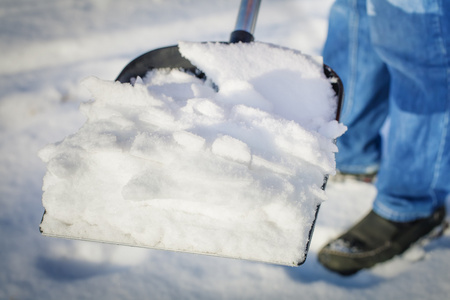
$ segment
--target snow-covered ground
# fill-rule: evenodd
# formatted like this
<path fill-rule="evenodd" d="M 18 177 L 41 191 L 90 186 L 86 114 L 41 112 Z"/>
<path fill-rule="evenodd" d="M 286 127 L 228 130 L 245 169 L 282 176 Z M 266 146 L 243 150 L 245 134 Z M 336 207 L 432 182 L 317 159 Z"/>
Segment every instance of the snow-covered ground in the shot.
<path fill-rule="evenodd" d="M 84 77 L 93 76 L 112 80 L 128 62 L 143 52 L 182 41 L 214 41 L 227 40 L 234 26 L 239 0 L 173 0 L 169 1 L 151 0 L 122 1 L 104 0 L 61 1 L 3 0 L 0 4 L 0 179 L 0 299 L 294 299 L 299 298 L 324 299 L 446 299 L 450 293 L 449 278 L 450 233 L 423 247 L 416 247 L 402 256 L 368 271 L 363 271 L 352 277 L 346 278 L 328 272 L 317 262 L 316 255 L 322 245 L 368 211 L 376 190 L 370 185 L 352 182 L 340 183 L 330 182 L 327 188 L 328 200 L 322 205 L 307 261 L 302 267 L 295 268 L 206 256 L 116 246 L 44 237 L 38 231 L 43 211 L 41 190 L 45 167 L 36 154 L 47 144 L 56 142 L 75 132 L 86 121 L 78 109 L 80 103 L 89 99 L 89 94 L 78 84 Z M 326 35 L 328 10 L 333 0 L 267 0 L 262 3 L 255 35 L 257 40 L 276 44 L 316 55 L 320 53 Z"/>

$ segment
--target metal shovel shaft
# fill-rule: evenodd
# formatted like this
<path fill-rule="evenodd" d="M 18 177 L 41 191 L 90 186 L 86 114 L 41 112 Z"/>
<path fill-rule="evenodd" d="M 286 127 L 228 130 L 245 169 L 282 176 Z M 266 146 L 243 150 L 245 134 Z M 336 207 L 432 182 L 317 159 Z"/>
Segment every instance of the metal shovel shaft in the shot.
<path fill-rule="evenodd" d="M 252 34 L 254 34 L 255 27 L 261 1 L 262 0 L 242 0 L 241 2 L 235 27 L 235 30 L 241 30 L 246 31 Z"/>
<path fill-rule="evenodd" d="M 236 22 L 235 29 L 232 33 L 230 37 L 230 43 L 245 42 L 250 42 L 254 40 L 253 34 L 255 29 L 258 14 L 261 0 L 242 0 L 240 6 Z"/>

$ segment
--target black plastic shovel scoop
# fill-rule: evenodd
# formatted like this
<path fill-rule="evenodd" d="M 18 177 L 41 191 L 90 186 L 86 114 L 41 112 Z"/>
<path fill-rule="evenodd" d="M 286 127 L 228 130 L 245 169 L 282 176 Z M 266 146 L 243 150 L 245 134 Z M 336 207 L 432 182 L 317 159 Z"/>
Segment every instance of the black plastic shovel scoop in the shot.
<path fill-rule="evenodd" d="M 289 151 L 299 145 L 310 151 L 313 158 L 318 156 L 303 139 L 291 145 L 289 141 L 300 135 L 290 132 L 284 134 L 285 127 L 293 123 L 284 118 L 279 118 L 258 108 L 247 106 L 236 100 L 225 117 L 216 117 L 215 110 L 212 119 L 222 118 L 224 126 L 214 132 L 214 137 L 210 139 L 210 126 L 206 125 L 198 132 L 188 127 L 169 129 L 177 119 L 159 118 L 153 111 L 158 106 L 144 106 L 153 101 L 151 88 L 135 82 L 138 77 L 145 78 L 147 72 L 156 69 L 182 70 L 201 79 L 207 76 L 181 54 L 178 44 L 145 53 L 128 64 L 115 80 L 124 83 L 94 81 L 110 93 L 107 100 L 94 101 L 106 106 L 111 102 L 120 109 L 120 114 L 110 110 L 98 115 L 107 117 L 122 130 L 118 136 L 112 136 L 110 123 L 102 121 L 86 124 L 93 127 L 93 139 L 99 135 L 99 143 L 86 150 L 72 138 L 65 147 L 64 141 L 43 153 L 49 163 L 48 182 L 44 184 L 43 202 L 46 209 L 41 224 L 41 233 L 49 236 L 234 258 L 294 266 L 300 265 L 305 261 L 318 211 L 320 188 L 325 189 L 327 176 L 322 180 L 322 176 L 330 171 L 317 171 L 313 162 L 292 155 L 265 149 L 284 133 L 283 148 Z M 260 45 L 279 51 L 281 47 L 259 43 L 248 45 L 254 41 L 253 34 L 261 1 L 242 0 L 235 28 L 228 43 L 213 44 L 227 49 L 244 48 L 251 53 L 245 59 L 251 58 Z M 336 120 L 338 120 L 343 93 L 342 83 L 332 69 L 324 65 L 323 69 L 326 79 L 321 73 L 321 65 L 314 61 L 314 69 L 332 101 L 336 100 Z M 255 133 L 251 126 L 238 127 L 249 120 L 257 120 L 261 115 L 268 130 Z M 185 102 L 205 104 L 207 110 L 224 99 L 213 101 L 202 94 Z M 139 109 L 135 109 L 120 96 L 125 91 L 139 96 Z M 285 80 L 286 70 L 279 68 L 276 58 L 276 71 L 270 82 L 264 79 L 264 84 Z M 306 86 L 301 89 L 291 86 L 295 91 L 293 98 L 288 97 L 287 109 L 292 110 L 292 100 L 297 101 L 299 93 L 305 92 Z M 325 143 L 328 149 L 333 147 L 331 138 L 310 134 Z M 137 127 L 155 120 L 161 120 L 162 127 Z M 229 132 L 230 128 L 235 132 L 243 133 L 250 146 Z M 105 151 L 118 142 L 127 145 L 117 151 Z M 306 97 L 300 110 L 316 97 L 314 88 L 311 97 Z M 313 185 L 307 194 L 295 187 Z M 165 160 L 170 149 L 182 149 Z M 291 72 L 294 84 L 298 85 L 297 72 Z M 291 64 L 303 57 L 296 52 Z M 234 101 L 235 95 L 240 96 L 241 90 L 226 99 Z M 212 186 L 205 186 L 205 178 L 211 179 Z M 232 151 L 238 151 L 238 157 L 229 158 Z M 219 84 L 217 94 L 227 89 Z M 282 101 L 277 92 L 273 102 Z M 232 114 L 242 116 L 229 122 Z M 199 82 L 197 88 L 204 83 L 200 80 L 186 76 Z M 277 130 L 271 131 L 274 124 L 280 124 Z M 303 202 L 307 202 L 304 210 L 299 210 Z M 117 176 L 103 176 L 108 172 Z M 100 189 L 101 195 L 92 192 Z M 256 55 L 255 64 L 260 64 Z M 297 123 L 293 128 L 302 128 Z M 164 159 L 158 160 L 160 154 Z"/>

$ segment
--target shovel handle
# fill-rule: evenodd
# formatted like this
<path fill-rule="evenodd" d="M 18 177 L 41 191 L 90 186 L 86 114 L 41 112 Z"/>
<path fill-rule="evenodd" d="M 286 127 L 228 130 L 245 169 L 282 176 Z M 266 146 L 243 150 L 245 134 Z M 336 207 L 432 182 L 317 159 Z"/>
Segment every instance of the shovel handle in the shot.
<path fill-rule="evenodd" d="M 231 34 L 230 39 L 230 43 L 242 42 L 246 43 L 254 41 L 253 35 L 255 28 L 261 0 L 241 0 L 239 11 L 235 27 L 235 30 Z"/>

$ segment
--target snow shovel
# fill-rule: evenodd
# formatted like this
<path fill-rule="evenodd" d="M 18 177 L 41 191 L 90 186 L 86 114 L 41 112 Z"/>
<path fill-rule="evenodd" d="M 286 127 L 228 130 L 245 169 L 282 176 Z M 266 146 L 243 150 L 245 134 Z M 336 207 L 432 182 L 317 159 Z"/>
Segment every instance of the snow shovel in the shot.
<path fill-rule="evenodd" d="M 61 226 L 66 226 L 71 228 L 72 232 L 77 232 L 76 236 L 59 232 L 53 232 L 46 229 L 48 224 L 43 224 L 58 222 L 55 218 L 51 217 L 49 213 L 45 212 L 41 224 L 41 231 L 43 235 L 66 238 L 77 239 L 133 246 L 185 252 L 227 257 L 234 258 L 239 258 L 293 266 L 297 266 L 303 264 L 306 258 L 312 236 L 316 218 L 320 207 L 318 205 L 313 213 L 314 219 L 311 226 L 307 232 L 307 241 L 303 250 L 304 255 L 301 258 L 289 260 L 265 259 L 219 254 L 212 251 L 200 251 L 191 246 L 184 249 L 176 249 L 162 245 L 151 246 L 144 243 L 135 242 L 132 238 L 126 237 L 125 242 L 115 240 L 113 235 L 110 239 L 100 240 L 95 238 L 83 227 L 78 228 L 72 224 L 61 224 Z M 134 83 L 137 77 L 143 78 L 147 72 L 156 69 L 179 69 L 200 78 L 205 76 L 199 69 L 181 55 L 177 45 L 167 47 L 154 50 L 144 54 L 128 64 L 119 75 L 116 80 L 122 83 Z M 243 0 L 241 3 L 235 29 L 231 35 L 229 43 L 250 43 L 254 40 L 253 35 L 260 3 L 260 1 Z M 337 74 L 325 64 L 323 68 L 324 73 L 333 89 L 336 94 L 336 120 L 339 120 L 339 115 L 343 94 L 343 86 Z M 201 232 L 208 232 L 212 235 L 216 234 L 213 228 L 207 228 Z M 90 228 L 97 233 L 102 233 L 102 228 L 94 226 Z M 192 213 L 192 209 L 187 208 L 193 218 L 201 218 L 201 215 L 196 216 L 195 212 Z M 324 191 L 327 180 L 327 176 L 325 176 L 321 187 Z M 245 225 L 245 221 L 240 223 Z"/>
<path fill-rule="evenodd" d="M 177 45 L 161 48 L 150 51 L 138 57 L 132 61 L 121 71 L 116 80 L 122 83 L 132 82 L 136 77 L 144 77 L 147 72 L 153 69 L 161 68 L 180 69 L 194 74 L 200 78 L 204 78 L 204 74 L 188 60 L 182 56 Z M 237 20 L 235 25 L 235 29 L 231 34 L 229 43 L 249 43 L 254 41 L 254 33 L 261 0 L 242 0 L 240 4 Z M 328 66 L 324 64 L 324 73 L 326 77 L 330 79 L 331 85 L 337 96 L 337 100 L 336 121 L 339 121 L 344 92 L 342 82 L 337 74 Z M 313 233 L 316 219 L 319 211 L 320 205 L 316 209 L 314 221 L 309 232 L 308 242 L 304 253 L 308 252 L 310 243 Z M 322 188 L 324 191 L 329 177 L 325 176 Z M 306 255 L 304 260 L 297 264 L 302 265 L 306 259 Z"/>

